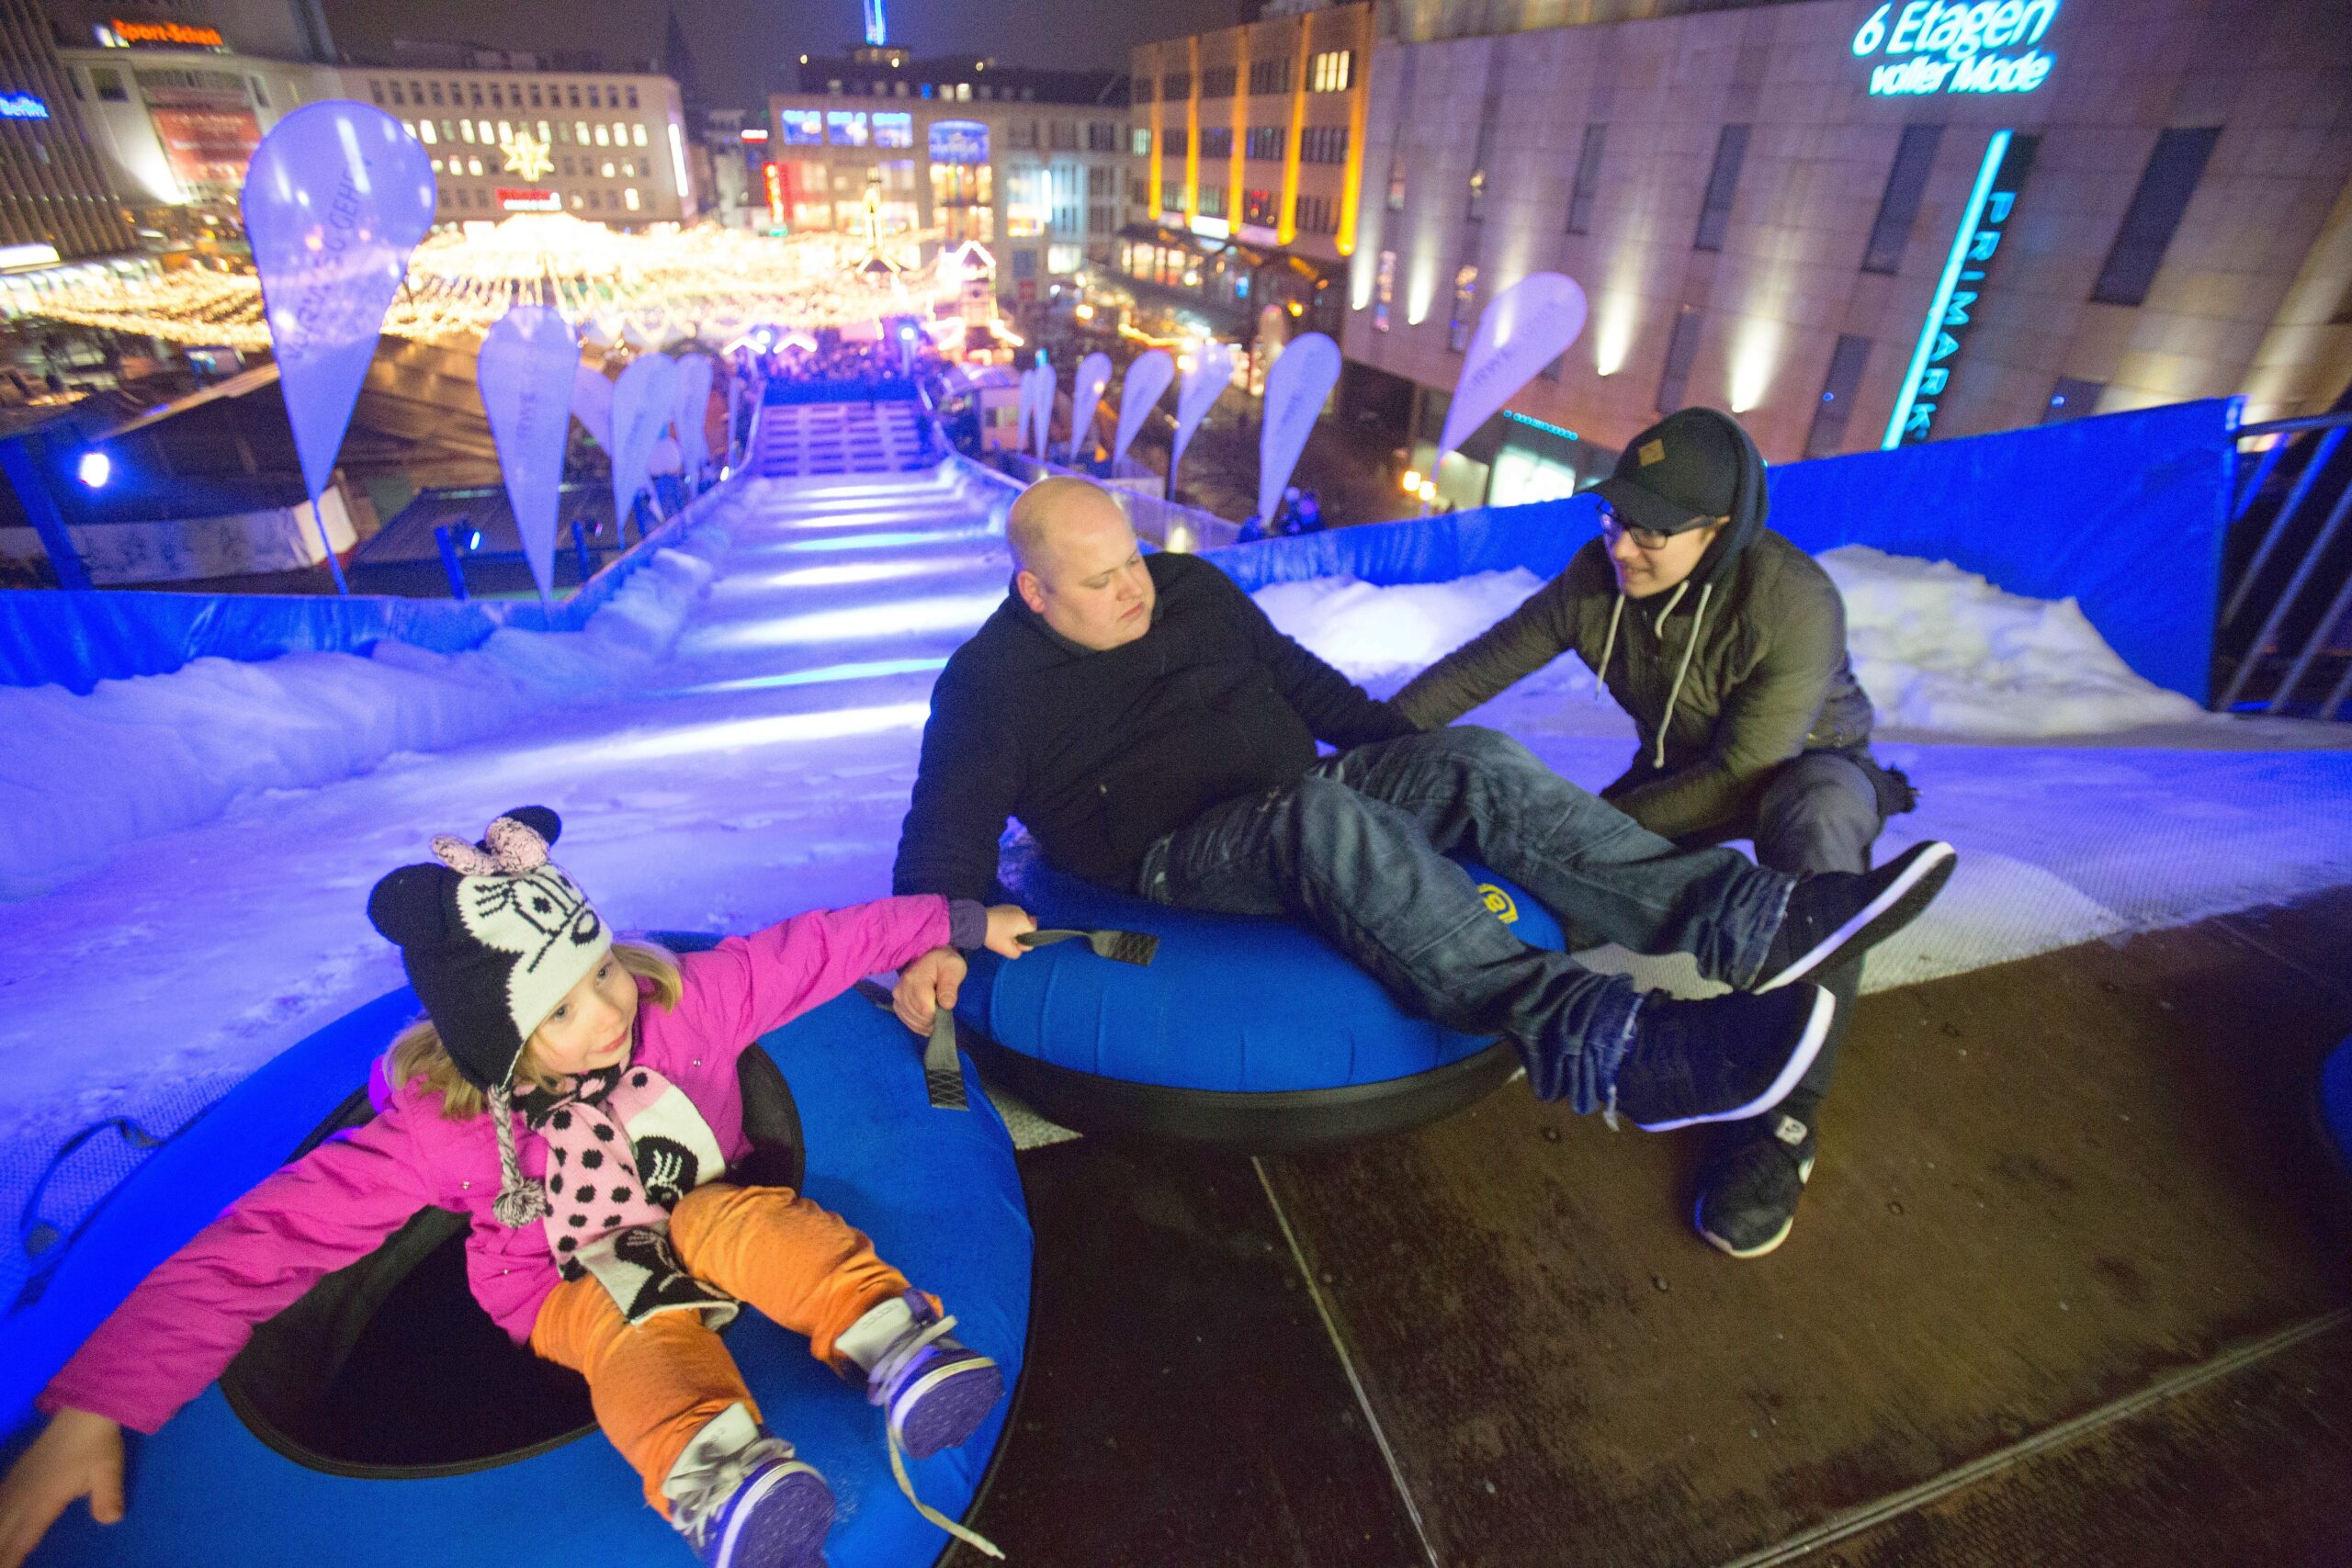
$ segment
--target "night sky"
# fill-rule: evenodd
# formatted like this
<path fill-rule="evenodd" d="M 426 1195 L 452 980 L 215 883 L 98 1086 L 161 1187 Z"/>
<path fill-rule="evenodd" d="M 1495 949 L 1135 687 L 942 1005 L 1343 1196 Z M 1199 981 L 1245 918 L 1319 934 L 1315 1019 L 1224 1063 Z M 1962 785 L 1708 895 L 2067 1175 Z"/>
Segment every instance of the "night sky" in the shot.
<path fill-rule="evenodd" d="M 887 0 L 890 39 L 922 56 L 967 51 L 1013 65 L 1067 68 L 1124 68 L 1135 44 L 1234 24 L 1257 13 L 1249 0 Z M 462 39 L 498 48 L 598 50 L 615 70 L 660 55 L 666 9 L 658 0 L 323 0 L 337 45 L 358 59 L 382 56 L 394 37 Z M 767 91 L 786 85 L 784 67 L 800 53 L 841 53 L 863 39 L 859 0 L 679 0 L 677 10 L 711 107 L 763 107 Z"/>

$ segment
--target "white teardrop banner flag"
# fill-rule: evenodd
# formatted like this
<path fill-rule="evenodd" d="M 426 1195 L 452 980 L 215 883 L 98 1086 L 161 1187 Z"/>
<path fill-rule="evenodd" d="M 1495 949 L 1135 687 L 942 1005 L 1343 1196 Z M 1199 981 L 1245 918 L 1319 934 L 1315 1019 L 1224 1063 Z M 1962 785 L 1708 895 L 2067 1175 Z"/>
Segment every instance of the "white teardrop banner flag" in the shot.
<path fill-rule="evenodd" d="M 1153 348 L 1139 355 L 1127 367 L 1122 388 L 1121 409 L 1112 459 L 1114 472 L 1163 395 L 1176 374 L 1173 360 L 1165 350 Z"/>
<path fill-rule="evenodd" d="M 1017 438 L 1014 449 L 1025 455 L 1030 444 L 1035 425 L 1035 410 L 1037 395 L 1036 375 L 1034 367 L 1020 373 L 1018 380 Z"/>
<path fill-rule="evenodd" d="M 598 446 L 610 455 L 613 445 L 613 381 L 598 369 L 582 363 L 575 369 L 571 404 L 572 412 Z"/>
<path fill-rule="evenodd" d="M 436 197 L 428 153 L 393 118 L 370 105 L 331 98 L 298 109 L 280 119 L 252 154 L 242 195 L 243 221 L 261 289 L 283 396 L 312 510 L 339 592 L 349 592 L 318 508 L 379 340 L 383 317 L 403 281 L 410 254 L 431 228 Z"/>
<path fill-rule="evenodd" d="M 515 306 L 486 333 L 477 361 L 478 389 L 490 423 L 522 547 L 544 605 L 553 594 L 555 536 L 579 345 L 572 328 L 555 309 L 543 306 Z"/>
<path fill-rule="evenodd" d="M 1265 526 L 1272 527 L 1275 510 L 1313 428 L 1340 373 L 1342 357 L 1338 344 L 1326 333 L 1307 333 L 1286 344 L 1266 377 L 1261 439 L 1258 516 Z"/>
<path fill-rule="evenodd" d="M 1201 344 L 1190 356 L 1193 364 L 1185 370 L 1179 392 L 1176 426 L 1172 441 L 1166 487 L 1168 498 L 1173 499 L 1177 473 L 1190 439 L 1219 397 L 1231 385 L 1235 356 L 1231 346 L 1215 339 Z"/>
<path fill-rule="evenodd" d="M 615 382 L 613 401 L 614 442 L 611 453 L 613 499 L 617 540 L 625 537 L 634 499 L 648 487 L 649 466 L 653 446 L 671 421 L 675 408 L 677 367 L 666 355 L 648 354 L 631 362 Z"/>
<path fill-rule="evenodd" d="M 1050 363 L 1041 360 L 1032 372 L 1036 388 L 1033 407 L 1034 438 L 1030 445 L 1034 455 L 1041 461 L 1047 460 L 1049 433 L 1057 389 L 1057 375 Z"/>
<path fill-rule="evenodd" d="M 707 355 L 691 354 L 679 360 L 676 430 L 684 474 L 696 481 L 710 457 L 707 428 L 709 399 L 716 367 Z"/>
<path fill-rule="evenodd" d="M 1112 370 L 1110 357 L 1100 351 L 1087 355 L 1078 367 L 1073 389 L 1069 459 L 1073 467 L 1082 461 L 1082 451 L 1091 450 L 1094 419 Z"/>
<path fill-rule="evenodd" d="M 1455 450 L 1547 364 L 1574 344 L 1587 321 L 1587 296 L 1576 281 L 1559 273 L 1541 272 L 1529 275 L 1496 296 L 1482 313 L 1464 361 L 1430 470 L 1434 476 L 1446 455 Z"/>

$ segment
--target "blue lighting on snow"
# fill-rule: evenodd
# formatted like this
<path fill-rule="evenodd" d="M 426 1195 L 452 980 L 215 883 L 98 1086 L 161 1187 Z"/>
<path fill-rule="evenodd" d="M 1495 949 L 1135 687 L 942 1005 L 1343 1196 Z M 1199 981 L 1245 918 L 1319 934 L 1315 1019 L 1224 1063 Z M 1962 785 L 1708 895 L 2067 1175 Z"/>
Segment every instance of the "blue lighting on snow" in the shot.
<path fill-rule="evenodd" d="M 81 482 L 94 491 L 106 486 L 111 477 L 111 461 L 107 454 L 101 450 L 93 449 L 82 453 L 76 467 L 76 474 Z"/>
<path fill-rule="evenodd" d="M 684 694 L 704 694 L 785 688 L 935 671 L 944 667 L 945 657 L 843 663 L 781 674 L 729 680 L 686 688 Z"/>

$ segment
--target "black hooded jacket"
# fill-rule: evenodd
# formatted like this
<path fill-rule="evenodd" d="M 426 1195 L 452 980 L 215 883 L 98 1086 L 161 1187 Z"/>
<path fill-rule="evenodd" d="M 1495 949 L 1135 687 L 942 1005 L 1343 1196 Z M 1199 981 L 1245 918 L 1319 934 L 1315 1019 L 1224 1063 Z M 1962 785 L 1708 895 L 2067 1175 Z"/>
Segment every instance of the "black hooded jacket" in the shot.
<path fill-rule="evenodd" d="M 1013 592 L 951 658 L 937 682 L 893 875 L 894 891 L 985 900 L 996 879 L 1000 840 L 1009 818 L 1020 818 L 1055 867 L 1119 891 L 1132 891 L 1143 854 L 1157 840 L 1223 800 L 1294 783 L 1317 760 L 1317 739 L 1343 749 L 1414 732 L 1414 726 L 1276 629 L 1243 592 L 1214 566 L 1189 556 L 1161 552 L 1147 558 L 1157 598 L 1153 625 L 1138 640 L 1106 651 L 1087 650 L 1057 635 Z"/>
<path fill-rule="evenodd" d="M 1736 431 L 1740 464 L 1730 520 L 1686 581 L 1668 593 L 1635 602 L 1619 592 L 1605 541 L 1597 537 L 1576 553 L 1566 570 L 1500 622 L 1416 677 L 1392 700 L 1425 728 L 1447 724 L 1572 649 L 1594 670 L 1636 725 L 1641 749 L 1630 769 L 1602 795 L 1652 831 L 1679 840 L 1745 824 L 1781 764 L 1809 750 L 1857 749 L 1868 743 L 1874 716 L 1847 656 L 1844 604 L 1836 585 L 1815 560 L 1765 525 L 1768 505 L 1763 459 L 1729 415 L 1715 414 Z"/>

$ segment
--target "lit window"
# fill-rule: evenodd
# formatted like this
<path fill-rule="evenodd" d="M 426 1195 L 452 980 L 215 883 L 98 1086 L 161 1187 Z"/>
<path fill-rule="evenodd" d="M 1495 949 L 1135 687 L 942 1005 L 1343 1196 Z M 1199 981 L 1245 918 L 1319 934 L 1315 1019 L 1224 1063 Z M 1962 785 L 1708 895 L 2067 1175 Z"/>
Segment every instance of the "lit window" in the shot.
<path fill-rule="evenodd" d="M 639 209 L 640 205 L 639 193 L 636 187 L 625 187 L 623 195 L 627 209 L 633 211 Z"/>
<path fill-rule="evenodd" d="M 495 144 L 497 138 L 493 135 L 491 124 L 486 120 L 476 122 L 478 140 L 481 144 Z"/>
<path fill-rule="evenodd" d="M 617 146 L 628 146 L 628 135 L 629 126 L 625 123 L 616 122 L 613 127 L 614 144 Z"/>
<path fill-rule="evenodd" d="M 582 145 L 588 145 L 591 141 L 590 128 L 585 121 L 575 121 L 574 125 L 576 141 Z"/>
<path fill-rule="evenodd" d="M 511 122 L 500 120 L 497 124 L 497 141 L 503 144 L 514 139 Z"/>
<path fill-rule="evenodd" d="M 477 140 L 473 121 L 458 121 L 462 139 L 466 143 L 472 143 Z"/>
<path fill-rule="evenodd" d="M 1458 353 L 1465 350 L 1476 323 L 1478 269 L 1475 265 L 1465 265 L 1458 270 L 1455 280 L 1453 310 L 1449 324 L 1448 343 L 1450 350 Z"/>
<path fill-rule="evenodd" d="M 616 164 L 611 161 L 605 161 L 602 165 L 602 175 L 606 178 L 614 177 L 616 174 Z"/>
<path fill-rule="evenodd" d="M 1340 51 L 1319 53 L 1313 55 L 1310 71 L 1310 90 L 1318 93 L 1342 92 L 1349 89 L 1352 81 L 1352 51 Z"/>
<path fill-rule="evenodd" d="M 648 145 L 647 127 L 640 123 L 631 126 L 631 140 L 635 145 L 641 147 Z"/>
<path fill-rule="evenodd" d="M 468 160 L 470 174 L 478 177 L 484 173 L 482 163 L 479 157 L 474 157 Z"/>
<path fill-rule="evenodd" d="M 600 122 L 594 127 L 594 140 L 595 145 L 602 147 L 610 145 L 609 128 L 605 124 Z"/>
<path fill-rule="evenodd" d="M 424 120 L 419 122 L 417 129 L 421 141 L 429 145 L 437 144 L 436 130 L 432 120 Z"/>

